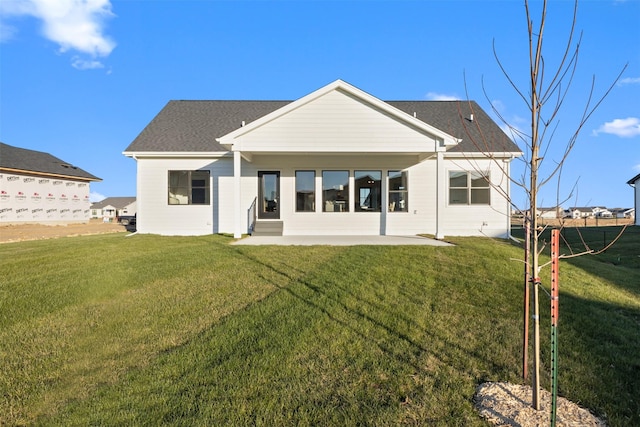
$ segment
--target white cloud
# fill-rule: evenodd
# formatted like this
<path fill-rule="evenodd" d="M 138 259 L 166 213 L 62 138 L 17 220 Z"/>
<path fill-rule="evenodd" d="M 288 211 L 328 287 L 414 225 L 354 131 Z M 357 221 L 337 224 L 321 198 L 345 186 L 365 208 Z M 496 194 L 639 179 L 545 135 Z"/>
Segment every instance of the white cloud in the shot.
<path fill-rule="evenodd" d="M 90 201 L 91 203 L 95 203 L 103 200 L 107 197 L 97 192 L 91 192 L 89 196 Z"/>
<path fill-rule="evenodd" d="M 7 17 L 14 16 L 32 16 L 42 21 L 42 32 L 45 37 L 58 45 L 60 52 L 76 51 L 81 54 L 90 56 L 94 61 L 83 61 L 83 65 L 79 67 L 77 57 L 72 58 L 72 65 L 79 69 L 102 68 L 94 58 L 108 56 L 116 46 L 115 42 L 104 33 L 105 20 L 114 16 L 111 10 L 110 0 L 11 0 L 4 1 L 0 11 L 3 17 L 2 24 L 3 29 L 0 35 L 2 41 L 10 40 L 15 32 L 15 28 L 6 24 Z"/>
<path fill-rule="evenodd" d="M 619 79 L 618 85 L 633 84 L 640 84 L 640 77 L 636 77 L 632 78 L 633 77 L 627 77 L 629 78 L 624 78 L 620 80 Z"/>
<path fill-rule="evenodd" d="M 427 100 L 442 101 L 447 101 L 460 100 L 459 96 L 447 94 L 441 94 L 433 92 L 428 92 L 426 96 Z"/>
<path fill-rule="evenodd" d="M 640 118 L 632 117 L 624 119 L 615 119 L 602 125 L 592 133 L 597 136 L 600 133 L 605 133 L 614 135 L 625 138 L 629 138 L 640 135 Z"/>
<path fill-rule="evenodd" d="M 100 61 L 94 60 L 86 60 L 76 56 L 72 60 L 72 66 L 77 69 L 82 70 L 93 69 L 104 68 L 104 65 Z"/>

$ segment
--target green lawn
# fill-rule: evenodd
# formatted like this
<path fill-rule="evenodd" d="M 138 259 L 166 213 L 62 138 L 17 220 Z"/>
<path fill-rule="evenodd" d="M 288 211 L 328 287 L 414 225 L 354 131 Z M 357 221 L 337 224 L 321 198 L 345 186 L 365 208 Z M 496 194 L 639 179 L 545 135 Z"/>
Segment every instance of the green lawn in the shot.
<path fill-rule="evenodd" d="M 486 425 L 473 410 L 472 396 L 478 383 L 489 381 L 521 382 L 522 275 L 521 250 L 509 242 L 473 238 L 455 239 L 456 247 L 322 247 L 231 246 L 225 236 L 186 237 L 132 236 L 117 234 L 0 244 L 0 424 L 81 425 L 377 425 Z M 559 393 L 606 418 L 611 426 L 640 425 L 640 270 L 639 265 L 590 256 L 590 260 L 562 261 L 561 269 Z M 549 341 L 548 300 L 542 292 L 543 386 L 548 387 Z M 624 243 L 626 253 L 640 254 L 639 239 Z"/>

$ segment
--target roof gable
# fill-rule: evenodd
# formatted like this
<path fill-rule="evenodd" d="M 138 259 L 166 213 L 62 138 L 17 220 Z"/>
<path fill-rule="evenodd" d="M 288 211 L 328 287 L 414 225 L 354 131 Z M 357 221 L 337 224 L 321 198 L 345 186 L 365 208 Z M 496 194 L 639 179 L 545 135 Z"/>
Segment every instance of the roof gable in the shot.
<path fill-rule="evenodd" d="M 218 139 L 221 144 L 233 145 L 237 140 L 256 133 L 263 139 L 267 133 L 263 130 L 275 122 L 279 123 L 281 128 L 296 128 L 298 123 L 308 123 L 314 130 L 314 138 L 316 142 L 323 137 L 330 139 L 336 129 L 347 130 L 354 130 L 350 140 L 356 139 L 361 135 L 366 135 L 370 144 L 374 135 L 363 133 L 363 128 L 377 120 L 386 120 L 388 124 L 393 124 L 396 132 L 409 128 L 424 135 L 428 135 L 432 139 L 441 141 L 445 145 L 454 145 L 458 143 L 457 139 L 447 133 L 409 115 L 401 110 L 370 95 L 341 80 L 337 80 L 312 93 L 286 105 Z"/>

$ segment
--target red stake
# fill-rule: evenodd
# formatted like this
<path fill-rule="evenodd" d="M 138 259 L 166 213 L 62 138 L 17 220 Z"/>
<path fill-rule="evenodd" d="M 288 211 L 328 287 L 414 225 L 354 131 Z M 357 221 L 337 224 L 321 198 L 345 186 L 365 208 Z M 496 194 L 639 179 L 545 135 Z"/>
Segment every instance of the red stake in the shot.
<path fill-rule="evenodd" d="M 529 270 L 530 262 L 529 264 L 530 248 L 530 226 L 527 218 L 525 215 L 524 222 L 525 241 L 524 268 L 524 302 L 523 306 L 524 314 L 523 343 L 523 379 L 526 380 L 528 376 L 528 354 L 529 322 L 530 292 L 530 274 Z"/>
<path fill-rule="evenodd" d="M 559 230 L 552 230 L 551 241 L 551 332 L 551 376 L 552 382 L 551 386 L 552 390 L 551 415 L 551 427 L 556 427 L 557 398 L 557 390 L 558 370 L 557 366 L 558 358 L 558 339 L 557 326 L 559 310 Z"/>

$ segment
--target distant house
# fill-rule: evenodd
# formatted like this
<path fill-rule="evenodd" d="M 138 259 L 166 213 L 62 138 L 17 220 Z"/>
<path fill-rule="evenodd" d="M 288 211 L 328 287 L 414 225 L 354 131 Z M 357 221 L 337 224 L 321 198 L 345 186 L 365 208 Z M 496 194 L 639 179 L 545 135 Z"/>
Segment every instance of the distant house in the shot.
<path fill-rule="evenodd" d="M 541 218 L 550 219 L 555 219 L 560 218 L 562 217 L 563 209 L 560 207 L 541 207 L 537 208 L 537 216 Z"/>
<path fill-rule="evenodd" d="M 16 147 L 0 142 L 0 224 L 23 223 L 70 223 L 87 222 L 90 217 L 90 183 L 102 180 L 84 170 L 47 153 Z"/>
<path fill-rule="evenodd" d="M 612 217 L 620 219 L 623 219 L 634 218 L 635 213 L 635 209 L 633 208 L 614 208 L 610 210 L 612 214 Z"/>
<path fill-rule="evenodd" d="M 124 151 L 124 155 L 135 159 L 137 164 L 137 229 L 139 233 L 194 235 L 231 232 L 237 238 L 247 233 L 270 233 L 284 235 L 395 235 L 432 234 L 437 237 L 467 235 L 508 237 L 510 232 L 509 178 L 510 161 L 523 153 L 489 116 L 473 101 L 382 101 L 340 79 L 294 101 L 170 101 Z"/>
<path fill-rule="evenodd" d="M 634 177 L 630 179 L 627 183 L 634 188 L 634 213 L 637 212 L 638 208 L 640 205 L 640 173 Z M 635 215 L 635 225 L 640 225 L 640 217 L 637 215 Z"/>
<path fill-rule="evenodd" d="M 571 207 L 564 213 L 566 213 L 565 217 L 569 217 L 574 219 L 585 218 L 591 218 L 595 216 L 593 207 Z"/>
<path fill-rule="evenodd" d="M 91 204 L 91 218 L 99 218 L 113 220 L 117 220 L 118 217 L 123 216 L 132 216 L 136 214 L 136 197 L 108 197 L 101 201 Z"/>
<path fill-rule="evenodd" d="M 605 207 L 593 207 L 593 211 L 594 215 L 595 216 L 599 218 L 612 218 L 613 216 L 612 212 L 608 209 Z"/>

